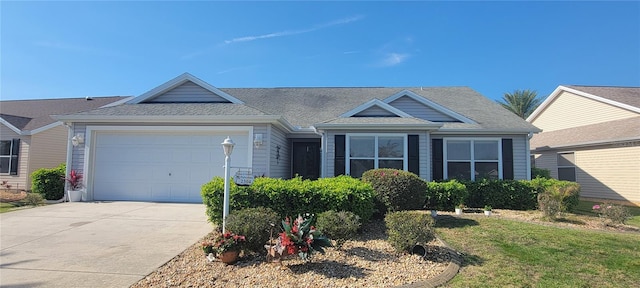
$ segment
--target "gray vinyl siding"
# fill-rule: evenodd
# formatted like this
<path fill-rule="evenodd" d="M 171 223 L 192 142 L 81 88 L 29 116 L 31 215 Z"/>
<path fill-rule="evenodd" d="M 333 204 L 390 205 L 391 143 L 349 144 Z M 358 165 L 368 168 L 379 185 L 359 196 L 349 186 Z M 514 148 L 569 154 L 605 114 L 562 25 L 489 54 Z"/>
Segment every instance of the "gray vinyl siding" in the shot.
<path fill-rule="evenodd" d="M 72 147 L 71 170 L 75 170 L 83 174 L 85 173 L 84 169 L 85 151 L 85 145 L 81 145 L 74 147 Z M 85 143 L 86 145 L 88 135 L 86 135 L 86 130 L 87 124 L 82 124 L 74 123 L 73 128 L 73 135 L 77 135 L 79 133 L 85 136 Z"/>
<path fill-rule="evenodd" d="M 431 180 L 430 149 L 430 139 L 429 134 L 425 131 L 395 131 L 391 133 L 405 133 L 408 135 L 419 135 L 420 167 L 420 177 L 427 180 Z M 324 167 L 325 177 L 334 177 L 335 159 L 335 135 L 344 135 L 350 133 L 358 133 L 360 132 L 335 130 L 326 132 L 326 147 L 325 151 L 326 167 Z M 382 131 L 380 134 L 384 134 Z"/>
<path fill-rule="evenodd" d="M 268 156 L 270 152 L 268 138 L 269 140 L 267 125 L 253 125 L 253 131 L 254 135 L 259 133 L 263 135 L 263 145 L 257 149 L 251 142 L 253 149 L 253 157 L 252 161 L 253 167 L 252 171 L 253 175 L 258 177 L 265 176 L 269 177 L 268 161 L 269 157 Z"/>
<path fill-rule="evenodd" d="M 372 106 L 354 115 L 354 116 L 359 117 L 369 117 L 382 116 L 391 117 L 398 116 L 393 113 L 389 112 L 390 111 L 380 108 L 382 107 L 376 106 Z"/>
<path fill-rule="evenodd" d="M 146 103 L 164 103 L 207 102 L 222 102 L 227 103 L 229 101 L 190 81 L 188 81 L 183 84 L 151 99 Z"/>
<path fill-rule="evenodd" d="M 268 139 L 270 152 L 269 159 L 269 171 L 268 176 L 274 178 L 283 178 L 285 179 L 290 178 L 291 172 L 290 173 L 291 161 L 291 152 L 289 140 L 287 139 L 286 134 L 280 129 L 274 126 L 268 126 Z"/>
<path fill-rule="evenodd" d="M 437 122 L 460 122 L 460 121 L 440 112 L 417 101 L 407 96 L 403 96 L 389 103 L 392 106 L 414 117 L 430 121 Z"/>
<path fill-rule="evenodd" d="M 513 143 L 513 156 L 514 178 L 516 180 L 526 180 L 529 173 L 526 163 L 528 156 L 528 150 L 526 149 L 527 135 L 498 135 L 494 134 L 488 135 L 444 135 L 440 134 L 434 135 L 432 133 L 432 139 L 440 139 L 447 138 L 445 139 L 462 138 L 470 139 L 479 138 L 489 138 L 512 139 Z M 429 154 L 429 159 L 431 159 L 431 151 L 430 149 Z"/>

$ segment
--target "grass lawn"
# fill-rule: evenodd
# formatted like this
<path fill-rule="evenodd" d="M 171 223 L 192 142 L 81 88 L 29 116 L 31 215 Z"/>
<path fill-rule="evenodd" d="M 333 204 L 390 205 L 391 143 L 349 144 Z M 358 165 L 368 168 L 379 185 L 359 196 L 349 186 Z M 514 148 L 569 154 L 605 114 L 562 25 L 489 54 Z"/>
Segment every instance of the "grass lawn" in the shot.
<path fill-rule="evenodd" d="M 12 210 L 23 205 L 22 203 L 16 202 L 10 202 L 8 203 L 0 202 L 0 213 L 4 213 Z"/>
<path fill-rule="evenodd" d="M 443 216 L 436 222 L 436 233 L 454 249 L 463 254 L 463 262 L 461 270 L 455 278 L 446 285 L 450 287 L 636 287 L 640 281 L 640 234 L 636 233 L 605 232 L 596 230 L 562 228 L 493 217 L 476 217 L 459 218 Z"/>

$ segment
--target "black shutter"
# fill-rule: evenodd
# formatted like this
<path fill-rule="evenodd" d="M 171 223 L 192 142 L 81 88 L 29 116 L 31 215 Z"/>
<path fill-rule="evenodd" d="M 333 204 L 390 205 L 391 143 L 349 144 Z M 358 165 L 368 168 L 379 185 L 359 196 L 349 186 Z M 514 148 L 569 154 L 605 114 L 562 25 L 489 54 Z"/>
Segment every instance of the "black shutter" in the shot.
<path fill-rule="evenodd" d="M 510 180 L 514 179 L 514 175 L 513 154 L 513 144 L 511 139 L 504 138 L 502 141 L 502 157 L 503 179 Z"/>
<path fill-rule="evenodd" d="M 335 135 L 335 147 L 334 170 L 334 176 L 343 175 L 345 174 L 345 162 L 346 144 L 346 140 L 345 135 Z"/>
<path fill-rule="evenodd" d="M 433 170 L 432 180 L 443 180 L 443 139 L 432 139 L 432 172 Z"/>
<path fill-rule="evenodd" d="M 420 174 L 419 151 L 419 135 L 408 135 L 408 171 L 413 173 L 419 176 Z"/>
<path fill-rule="evenodd" d="M 18 165 L 19 159 L 18 157 L 19 153 L 20 139 L 12 139 L 12 145 L 11 156 L 10 175 L 18 175 Z"/>

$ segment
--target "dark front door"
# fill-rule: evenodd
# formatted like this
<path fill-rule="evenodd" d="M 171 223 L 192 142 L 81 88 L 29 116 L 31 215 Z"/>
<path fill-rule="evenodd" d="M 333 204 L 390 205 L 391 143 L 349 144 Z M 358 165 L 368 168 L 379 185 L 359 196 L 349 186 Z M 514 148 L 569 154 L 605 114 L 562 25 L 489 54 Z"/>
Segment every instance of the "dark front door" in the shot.
<path fill-rule="evenodd" d="M 320 142 L 293 142 L 293 158 L 292 177 L 300 176 L 305 179 L 309 179 L 314 180 L 319 178 L 320 166 Z"/>

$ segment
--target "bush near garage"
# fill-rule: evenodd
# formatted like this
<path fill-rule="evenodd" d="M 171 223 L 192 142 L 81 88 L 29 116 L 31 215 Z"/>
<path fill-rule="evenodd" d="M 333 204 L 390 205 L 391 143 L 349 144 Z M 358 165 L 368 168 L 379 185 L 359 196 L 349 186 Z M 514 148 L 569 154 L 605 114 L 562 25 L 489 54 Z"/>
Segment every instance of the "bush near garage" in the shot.
<path fill-rule="evenodd" d="M 316 214 L 331 210 L 342 211 L 350 211 L 359 216 L 362 221 L 367 221 L 373 213 L 373 206 L 374 192 L 371 186 L 348 176 L 340 176 L 329 178 L 323 178 L 316 180 L 304 180 L 298 177 L 289 180 L 262 177 L 256 178 L 251 186 L 238 186 L 234 183 L 230 182 L 230 202 L 229 206 L 231 211 L 246 208 L 264 207 L 271 208 L 282 218 L 288 216 L 293 217 L 307 213 Z M 222 223 L 222 217 L 224 186 L 224 180 L 220 177 L 216 177 L 211 181 L 203 185 L 201 191 L 203 201 L 207 208 L 206 212 L 211 222 L 216 223 Z"/>
<path fill-rule="evenodd" d="M 35 171 L 31 174 L 32 183 L 31 188 L 33 193 L 37 193 L 43 195 L 44 199 L 49 200 L 58 200 L 64 197 L 66 166 L 64 163 L 55 168 L 42 168 Z"/>
<path fill-rule="evenodd" d="M 368 170 L 362 174 L 362 181 L 366 183 L 370 183 L 376 194 L 375 202 L 376 211 L 380 216 L 384 215 L 388 211 L 419 210 L 424 208 L 425 201 L 426 197 L 425 193 L 427 186 L 425 181 L 415 174 L 407 171 L 385 168 Z"/>
<path fill-rule="evenodd" d="M 276 212 L 269 208 L 261 207 L 255 208 L 247 208 L 239 210 L 232 210 L 228 215 L 225 228 L 229 231 L 232 231 L 236 234 L 245 236 L 246 240 L 244 247 L 244 249 L 257 253 L 261 253 L 264 252 L 264 245 L 270 240 L 270 236 L 277 237 L 277 235 L 280 231 L 279 227 L 280 219 Z M 274 232 L 271 236 L 270 232 Z"/>

